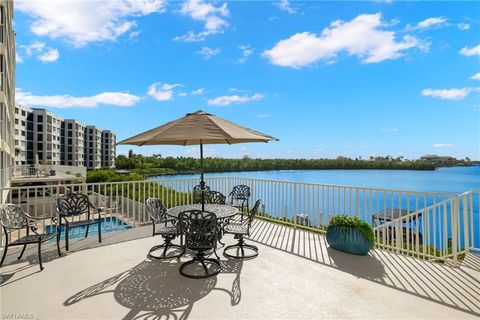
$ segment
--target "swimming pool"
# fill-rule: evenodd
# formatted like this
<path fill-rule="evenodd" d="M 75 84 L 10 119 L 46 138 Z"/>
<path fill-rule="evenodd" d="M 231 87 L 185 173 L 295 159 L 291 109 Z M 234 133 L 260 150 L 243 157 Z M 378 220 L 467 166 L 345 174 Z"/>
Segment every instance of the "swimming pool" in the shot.
<path fill-rule="evenodd" d="M 102 234 L 107 233 L 120 231 L 127 230 L 133 227 L 123 221 L 115 217 L 105 217 L 107 218 L 102 218 L 100 223 Z M 85 237 L 86 227 L 87 226 L 83 226 L 69 230 L 69 239 L 72 239 Z M 96 236 L 98 233 L 98 224 L 89 225 L 88 236 Z M 55 226 L 49 226 L 51 225 L 45 227 L 45 231 L 47 234 L 55 232 Z M 65 239 L 65 226 L 61 226 L 61 240 Z M 56 241 L 56 237 L 50 240 L 52 242 Z M 99 219 L 94 219 L 97 221 Z"/>

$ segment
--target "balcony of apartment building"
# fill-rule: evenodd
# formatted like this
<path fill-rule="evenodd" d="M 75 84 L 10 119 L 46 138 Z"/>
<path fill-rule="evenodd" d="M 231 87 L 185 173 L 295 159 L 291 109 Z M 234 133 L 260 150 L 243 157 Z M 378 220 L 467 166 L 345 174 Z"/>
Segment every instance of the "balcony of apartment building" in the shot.
<path fill-rule="evenodd" d="M 50 156 L 49 164 L 37 164 L 33 165 L 27 164 L 18 164 L 14 167 L 12 179 L 12 184 L 17 186 L 24 185 L 42 185 L 49 184 L 80 183 L 86 181 L 86 168 L 82 166 L 70 165 L 60 165 L 58 161 L 52 161 Z"/>

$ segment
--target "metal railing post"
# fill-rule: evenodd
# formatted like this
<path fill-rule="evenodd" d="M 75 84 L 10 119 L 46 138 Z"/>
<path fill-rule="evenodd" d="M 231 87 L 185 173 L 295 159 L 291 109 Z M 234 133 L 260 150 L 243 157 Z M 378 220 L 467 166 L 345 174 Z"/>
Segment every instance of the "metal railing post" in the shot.
<path fill-rule="evenodd" d="M 459 215 L 459 200 L 457 195 L 455 195 L 454 194 L 452 204 L 453 202 L 452 217 L 452 252 L 453 266 L 458 266 L 458 252 L 457 248 L 458 232 L 458 227 L 457 223 Z"/>
<path fill-rule="evenodd" d="M 293 195 L 293 211 L 294 229 L 298 228 L 297 227 L 297 185 L 295 182 L 293 185 L 294 190 Z"/>

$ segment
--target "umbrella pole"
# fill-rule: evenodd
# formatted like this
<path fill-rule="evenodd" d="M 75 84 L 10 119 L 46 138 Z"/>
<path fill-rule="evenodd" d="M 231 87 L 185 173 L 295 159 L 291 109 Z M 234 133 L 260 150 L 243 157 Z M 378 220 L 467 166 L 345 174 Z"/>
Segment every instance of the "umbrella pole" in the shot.
<path fill-rule="evenodd" d="M 203 145 L 204 144 L 200 143 L 200 163 L 201 179 L 200 183 L 201 191 L 201 195 L 202 211 L 204 211 L 205 200 L 205 196 L 204 192 L 205 188 L 204 174 L 203 161 Z"/>

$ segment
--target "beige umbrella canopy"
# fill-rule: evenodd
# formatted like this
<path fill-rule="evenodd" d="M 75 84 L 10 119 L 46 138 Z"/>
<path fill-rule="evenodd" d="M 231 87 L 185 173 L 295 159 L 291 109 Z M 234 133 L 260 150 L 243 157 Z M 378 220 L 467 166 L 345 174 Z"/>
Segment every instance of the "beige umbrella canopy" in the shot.
<path fill-rule="evenodd" d="M 202 206 L 203 208 L 204 200 L 203 192 L 205 184 L 203 173 L 203 144 L 232 144 L 239 143 L 260 142 L 279 141 L 276 138 L 250 129 L 236 124 L 232 122 L 215 116 L 200 110 L 195 112 L 187 114 L 183 117 L 139 134 L 119 142 L 118 144 L 137 145 L 137 146 L 150 145 L 200 145 L 201 174 Z"/>
<path fill-rule="evenodd" d="M 241 126 L 229 121 L 199 110 L 193 113 L 189 113 L 183 117 L 119 142 L 118 144 L 126 144 L 142 146 L 143 145 L 185 145 L 218 144 L 229 144 L 253 142 L 258 142 L 279 141 L 276 138 Z"/>

